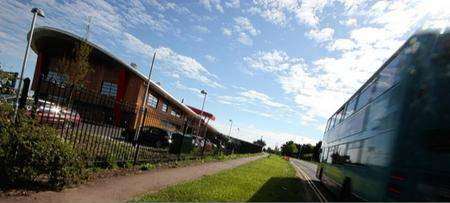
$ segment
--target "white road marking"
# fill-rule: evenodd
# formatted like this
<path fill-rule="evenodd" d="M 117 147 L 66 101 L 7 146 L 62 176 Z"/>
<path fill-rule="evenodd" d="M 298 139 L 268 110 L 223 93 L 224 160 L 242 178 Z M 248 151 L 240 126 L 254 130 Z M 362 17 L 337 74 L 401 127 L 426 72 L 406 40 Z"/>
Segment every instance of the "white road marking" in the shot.
<path fill-rule="evenodd" d="M 328 201 L 325 197 L 316 186 L 312 181 L 310 177 L 298 166 L 294 163 L 292 165 L 297 169 L 306 180 L 308 183 L 308 184 L 312 189 L 317 197 L 319 198 L 320 202 L 326 202 Z M 301 163 L 296 160 L 295 160 L 291 162 L 296 162 L 300 164 Z"/>

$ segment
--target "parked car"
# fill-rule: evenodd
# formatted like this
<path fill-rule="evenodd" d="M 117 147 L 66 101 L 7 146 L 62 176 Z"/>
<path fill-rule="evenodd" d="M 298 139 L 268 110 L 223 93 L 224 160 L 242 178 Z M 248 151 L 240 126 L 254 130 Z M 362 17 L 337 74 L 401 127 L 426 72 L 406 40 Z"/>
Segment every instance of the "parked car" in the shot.
<path fill-rule="evenodd" d="M 144 145 L 151 146 L 159 148 L 164 148 L 169 146 L 171 142 L 171 137 L 169 132 L 165 130 L 155 127 L 143 127 L 140 133 L 138 140 L 139 143 Z"/>
<path fill-rule="evenodd" d="M 81 118 L 78 112 L 73 109 L 70 109 L 66 107 L 62 107 L 52 102 L 50 102 L 43 100 L 39 100 L 38 103 L 36 111 L 36 118 L 41 122 L 43 122 L 53 124 L 64 124 L 64 126 L 69 125 L 73 125 L 80 122 Z"/>

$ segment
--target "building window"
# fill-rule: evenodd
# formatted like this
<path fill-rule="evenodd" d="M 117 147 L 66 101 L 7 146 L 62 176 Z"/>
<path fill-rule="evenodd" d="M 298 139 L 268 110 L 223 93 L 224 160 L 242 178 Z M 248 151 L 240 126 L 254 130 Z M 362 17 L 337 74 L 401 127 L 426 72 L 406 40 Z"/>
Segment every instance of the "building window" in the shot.
<path fill-rule="evenodd" d="M 148 93 L 148 96 L 147 105 L 153 108 L 156 108 L 158 103 L 158 98 L 154 96 L 154 95 L 150 93 L 149 95 Z"/>
<path fill-rule="evenodd" d="M 117 84 L 116 84 L 109 82 L 103 82 L 102 85 L 101 90 L 101 94 L 104 95 L 108 96 L 115 97 L 117 93 Z"/>
<path fill-rule="evenodd" d="M 64 84 L 66 80 L 66 77 L 63 75 L 59 73 L 53 71 L 49 71 L 45 78 L 46 81 L 51 82 L 57 84 Z"/>
<path fill-rule="evenodd" d="M 181 117 L 181 115 L 178 111 L 174 110 L 172 110 L 171 113 L 171 115 L 179 118 Z"/>
<path fill-rule="evenodd" d="M 164 102 L 162 106 L 162 110 L 163 112 L 167 112 L 168 108 L 168 104 Z"/>

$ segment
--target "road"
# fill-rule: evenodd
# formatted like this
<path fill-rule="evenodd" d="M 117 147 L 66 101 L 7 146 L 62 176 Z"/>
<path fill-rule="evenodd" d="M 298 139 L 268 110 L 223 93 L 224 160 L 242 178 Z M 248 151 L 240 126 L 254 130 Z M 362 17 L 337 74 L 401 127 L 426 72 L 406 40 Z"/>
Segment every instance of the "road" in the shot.
<path fill-rule="evenodd" d="M 300 178 L 305 181 L 308 185 L 311 193 L 313 193 L 317 197 L 317 201 L 322 202 L 335 201 L 335 198 L 330 193 L 320 182 L 315 176 L 317 165 L 313 163 L 291 158 L 290 161 L 291 163 L 297 171 Z"/>

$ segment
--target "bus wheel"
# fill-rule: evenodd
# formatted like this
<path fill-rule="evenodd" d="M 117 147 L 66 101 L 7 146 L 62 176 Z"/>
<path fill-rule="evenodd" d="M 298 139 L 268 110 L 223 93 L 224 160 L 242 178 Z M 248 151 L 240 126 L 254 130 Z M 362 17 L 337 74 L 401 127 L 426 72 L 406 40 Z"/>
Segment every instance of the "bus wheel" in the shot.
<path fill-rule="evenodd" d="M 346 177 L 342 185 L 341 190 L 339 194 L 339 201 L 349 201 L 351 196 L 352 191 L 351 186 L 351 179 L 347 177 Z"/>

